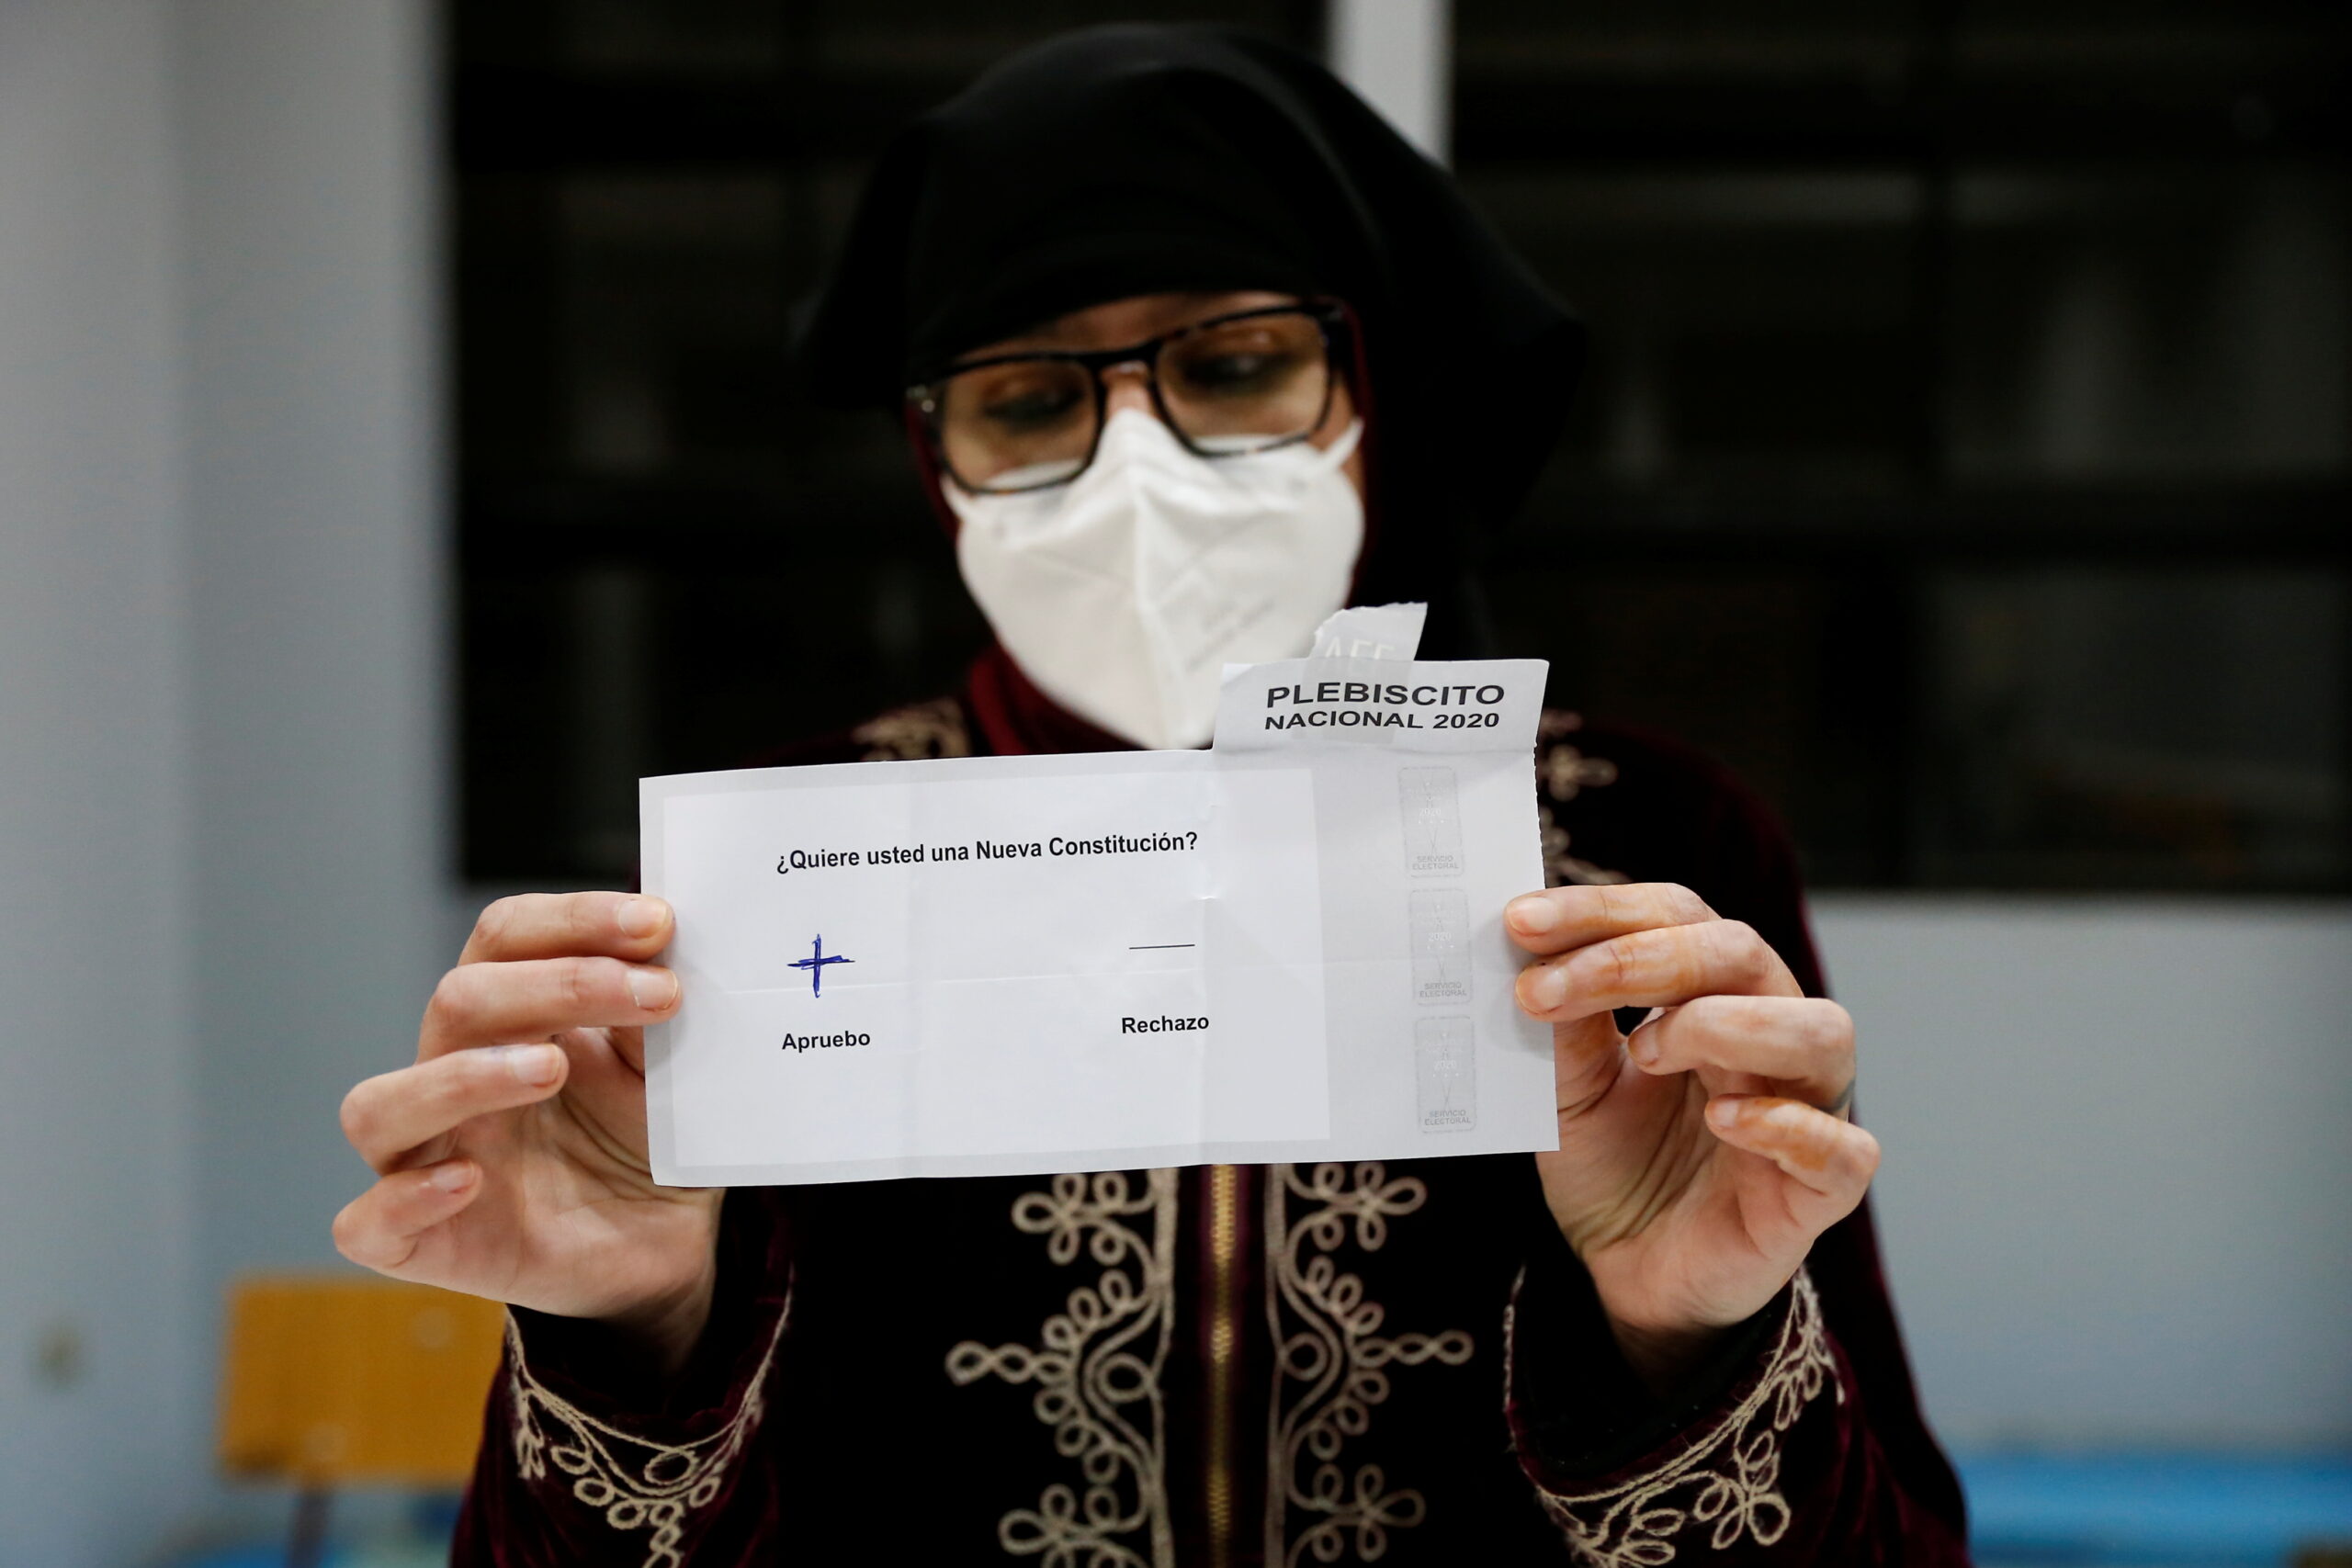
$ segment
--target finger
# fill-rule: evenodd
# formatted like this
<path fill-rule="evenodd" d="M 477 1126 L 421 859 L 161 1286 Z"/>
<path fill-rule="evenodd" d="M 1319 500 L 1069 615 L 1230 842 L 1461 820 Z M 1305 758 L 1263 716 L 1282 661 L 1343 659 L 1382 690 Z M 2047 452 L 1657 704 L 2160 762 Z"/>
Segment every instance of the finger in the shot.
<path fill-rule="evenodd" d="M 1768 1159 L 1817 1201 L 1804 1203 L 1802 1217 L 1822 1228 L 1851 1211 L 1860 1201 L 1877 1168 L 1881 1153 L 1876 1140 L 1867 1130 L 1796 1100 L 1767 1096 L 1721 1095 L 1710 1101 L 1705 1114 L 1711 1130 L 1725 1144 Z"/>
<path fill-rule="evenodd" d="M 344 1209 L 333 1223 L 336 1248 L 349 1260 L 381 1272 L 396 1273 L 410 1262 L 424 1235 L 463 1211 L 481 1191 L 481 1168 L 471 1160 L 459 1158 L 424 1168 L 386 1176 Z"/>
<path fill-rule="evenodd" d="M 573 1027 L 640 1025 L 668 1016 L 678 1004 L 680 987 L 675 973 L 658 965 L 628 964 L 605 957 L 572 957 L 528 961 L 462 964 L 446 973 L 428 1004 L 420 1040 L 420 1059 L 470 1046 L 539 1041 Z"/>
<path fill-rule="evenodd" d="M 606 1032 L 605 1039 L 614 1056 L 640 1078 L 646 1076 L 644 1034 L 639 1028 L 618 1028 Z"/>
<path fill-rule="evenodd" d="M 1851 1016 L 1836 1002 L 1819 998 L 1723 995 L 1702 996 L 1645 1022 L 1628 1037 L 1629 1055 L 1643 1070 L 1664 1075 L 1708 1066 L 1788 1083 L 1792 1096 L 1825 1108 L 1853 1080 L 1855 1036 Z"/>
<path fill-rule="evenodd" d="M 1503 925 L 1515 942 L 1532 953 L 1552 954 L 1637 931 L 1693 924 L 1717 919 L 1713 911 L 1691 891 L 1676 884 L 1559 886 L 1520 897 L 1506 906 Z"/>
<path fill-rule="evenodd" d="M 653 957 L 666 946 L 673 932 L 673 912 L 663 899 L 648 896 L 602 891 L 559 895 L 529 894 L 500 898 L 483 909 L 458 961 L 462 964 L 589 955 L 640 960 Z"/>
<path fill-rule="evenodd" d="M 1621 1040 L 1613 1021 L 1603 1015 L 1560 1025 L 1554 1029 L 1555 1110 L 1565 1123 L 1589 1111 L 1617 1088 L 1622 1075 Z"/>
<path fill-rule="evenodd" d="M 1715 919 L 1695 924 L 1636 931 L 1529 964 L 1516 981 L 1520 1006 L 1535 1018 L 1559 1022 L 1623 1007 L 1673 1007 L 1710 994 L 1799 997 L 1803 991 L 1783 962 L 1753 929 L 1741 922 Z"/>
<path fill-rule="evenodd" d="M 568 1074 L 568 1058 L 562 1048 L 551 1043 L 458 1051 L 363 1081 L 348 1093 L 342 1107 L 342 1127 L 352 1145 L 380 1174 L 399 1168 L 413 1152 L 476 1116 L 538 1101 L 555 1093 Z"/>

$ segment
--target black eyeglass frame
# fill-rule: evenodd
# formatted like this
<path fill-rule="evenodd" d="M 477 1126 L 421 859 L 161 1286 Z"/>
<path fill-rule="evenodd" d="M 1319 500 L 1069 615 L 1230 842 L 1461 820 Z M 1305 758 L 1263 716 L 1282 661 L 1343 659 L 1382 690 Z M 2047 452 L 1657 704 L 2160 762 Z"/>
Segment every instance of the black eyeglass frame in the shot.
<path fill-rule="evenodd" d="M 1028 493 L 1071 483 L 1091 468 L 1107 420 L 1108 389 L 1103 372 L 1130 364 L 1140 366 L 1148 393 L 1161 422 L 1188 452 L 1209 460 L 1275 450 L 1310 439 L 1327 423 L 1346 363 L 1340 349 L 1352 320 L 1345 305 L 1337 299 L 1308 299 L 1291 303 L 1253 308 L 1207 318 L 1124 347 L 1094 351 L 1037 350 L 1000 355 L 952 364 L 933 379 L 909 387 L 904 397 L 922 429 L 932 457 L 939 469 L 969 493 L 997 495 Z M 1326 361 L 1326 383 L 1321 407 L 1305 430 L 1241 450 L 1212 451 L 1196 445 L 1170 413 L 1159 382 L 1157 361 L 1167 345 L 1193 334 L 1240 321 L 1279 315 L 1304 315 L 1316 324 Z M 1072 364 L 1087 370 L 1094 399 L 1094 431 L 1084 457 L 1068 476 L 1001 490 L 972 485 L 956 472 L 940 427 L 940 400 L 946 379 L 957 374 L 1009 364 L 1039 362 Z"/>

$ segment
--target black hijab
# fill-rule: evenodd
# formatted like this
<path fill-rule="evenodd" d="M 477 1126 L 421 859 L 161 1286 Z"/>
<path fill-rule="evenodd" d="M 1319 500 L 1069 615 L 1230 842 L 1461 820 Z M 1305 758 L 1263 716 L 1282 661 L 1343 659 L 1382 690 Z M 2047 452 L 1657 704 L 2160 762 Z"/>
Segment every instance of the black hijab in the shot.
<path fill-rule="evenodd" d="M 1453 182 L 1319 64 L 1267 39 L 1209 26 L 1108 25 L 1066 34 L 1014 55 L 898 136 L 872 175 L 832 275 L 805 317 L 797 346 L 812 396 L 828 404 L 897 407 L 905 388 L 973 348 L 1091 304 L 1148 292 L 1251 288 L 1338 296 L 1360 321 L 1372 544 L 1358 574 L 1359 602 L 1428 599 L 1432 608 L 1424 650 L 1438 657 L 1484 650 L 1465 569 L 1478 537 L 1522 502 L 1559 432 L 1582 365 L 1582 329 L 1470 207 Z"/>

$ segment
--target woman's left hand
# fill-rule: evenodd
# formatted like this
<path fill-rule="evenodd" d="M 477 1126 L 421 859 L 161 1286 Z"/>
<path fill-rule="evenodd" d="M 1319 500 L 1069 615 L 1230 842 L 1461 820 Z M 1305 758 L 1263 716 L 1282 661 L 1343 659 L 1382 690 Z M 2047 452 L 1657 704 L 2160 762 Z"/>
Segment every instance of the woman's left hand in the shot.
<path fill-rule="evenodd" d="M 1750 926 L 1723 919 L 1688 889 L 1668 884 L 1558 887 L 1511 901 L 1504 928 L 1538 960 L 1521 971 L 1516 988 L 1521 1009 L 1554 1026 L 1559 1151 L 1535 1155 L 1551 1213 L 1588 1269 L 1629 1362 L 1654 1386 L 1662 1386 L 1703 1353 L 1715 1335 L 1763 1308 L 1802 1265 L 1815 1238 L 1858 1206 L 1880 1159 L 1876 1140 L 1847 1119 L 1856 1065 L 1851 1018 L 1833 1001 L 1805 998 L 1789 968 Z M 1628 1006 L 1657 1010 L 1627 1037 L 1611 1013 Z"/>

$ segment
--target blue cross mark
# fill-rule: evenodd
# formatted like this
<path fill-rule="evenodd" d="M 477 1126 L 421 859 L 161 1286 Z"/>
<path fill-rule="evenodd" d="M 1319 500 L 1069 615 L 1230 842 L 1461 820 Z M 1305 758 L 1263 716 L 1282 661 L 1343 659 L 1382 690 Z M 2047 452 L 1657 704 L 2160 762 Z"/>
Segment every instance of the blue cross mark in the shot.
<path fill-rule="evenodd" d="M 823 954 L 821 935 L 815 937 L 811 958 L 793 962 L 789 966 L 797 969 L 807 970 L 810 974 L 813 997 L 821 995 L 821 979 L 824 967 L 830 964 L 847 964 L 855 962 L 845 957 Z"/>

